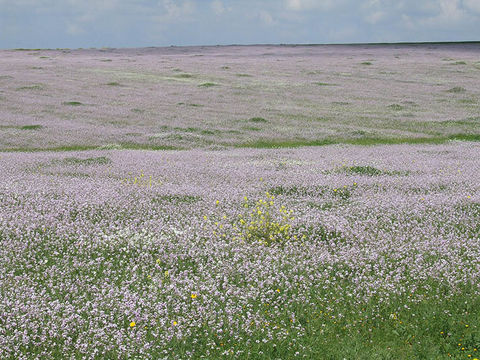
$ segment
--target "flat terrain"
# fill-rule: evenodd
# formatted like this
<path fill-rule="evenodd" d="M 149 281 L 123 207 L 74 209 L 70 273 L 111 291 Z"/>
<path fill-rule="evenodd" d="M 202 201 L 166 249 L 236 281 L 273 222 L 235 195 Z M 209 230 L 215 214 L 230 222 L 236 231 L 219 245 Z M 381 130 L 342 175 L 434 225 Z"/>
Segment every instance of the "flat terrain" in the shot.
<path fill-rule="evenodd" d="M 480 359 L 480 46 L 476 44 L 353 46 L 279 46 L 73 50 L 0 50 L 0 342 L 0 359 L 335 359 Z"/>
<path fill-rule="evenodd" d="M 394 141 L 440 142 L 450 137 L 479 139 L 480 73 L 480 44 L 457 44 L 451 45 L 327 46 L 180 47 L 135 49 L 67 50 L 23 50 L 0 51 L 0 149 L 10 150 L 35 149 L 90 148 L 109 146 L 132 148 L 202 148 L 294 146 L 331 142 L 378 143 Z"/>

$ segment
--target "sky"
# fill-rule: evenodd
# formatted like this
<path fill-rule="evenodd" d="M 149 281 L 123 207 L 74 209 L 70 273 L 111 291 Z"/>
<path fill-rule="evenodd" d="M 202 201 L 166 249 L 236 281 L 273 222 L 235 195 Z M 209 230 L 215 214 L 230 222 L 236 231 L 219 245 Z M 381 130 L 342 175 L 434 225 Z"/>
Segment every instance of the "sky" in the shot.
<path fill-rule="evenodd" d="M 0 48 L 56 48 L 125 47 L 246 44 L 306 44 L 386 42 L 473 41 L 480 40 L 480 0 L 0 0 Z"/>

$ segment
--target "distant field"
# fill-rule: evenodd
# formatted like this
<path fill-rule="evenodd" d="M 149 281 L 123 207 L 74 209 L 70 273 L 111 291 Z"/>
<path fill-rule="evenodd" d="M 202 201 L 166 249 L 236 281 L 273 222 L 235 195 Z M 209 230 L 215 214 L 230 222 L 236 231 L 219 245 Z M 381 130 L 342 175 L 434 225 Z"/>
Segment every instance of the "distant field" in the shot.
<path fill-rule="evenodd" d="M 473 44 L 446 45 L 213 47 L 82 50 L 0 50 L 0 359 L 364 359 L 480 359 L 480 46 Z"/>
<path fill-rule="evenodd" d="M 429 45 L 329 46 L 176 47 L 166 48 L 78 50 L 0 50 L 0 148 L 5 150 L 42 149 L 81 149 L 108 146 L 147 149 L 177 148 L 282 147 L 324 144 L 334 142 L 366 144 L 397 142 L 443 142 L 452 138 L 480 140 L 480 52 L 478 44 Z"/>

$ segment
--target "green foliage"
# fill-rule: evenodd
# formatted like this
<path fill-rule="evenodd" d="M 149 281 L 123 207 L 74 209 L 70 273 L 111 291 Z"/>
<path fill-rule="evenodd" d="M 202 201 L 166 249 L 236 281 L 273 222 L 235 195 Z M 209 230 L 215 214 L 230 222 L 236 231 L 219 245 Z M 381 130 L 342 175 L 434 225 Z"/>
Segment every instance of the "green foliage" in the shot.
<path fill-rule="evenodd" d="M 217 84 L 210 82 L 205 82 L 207 83 L 203 83 L 197 86 L 202 87 L 207 87 L 205 88 L 217 86 Z"/>
<path fill-rule="evenodd" d="M 389 109 L 397 111 L 405 109 L 404 108 L 404 107 L 398 104 L 392 104 L 388 106 Z"/>
<path fill-rule="evenodd" d="M 15 90 L 21 91 L 22 90 L 42 90 L 44 89 L 44 85 L 40 84 L 36 84 L 32 85 L 19 87 Z"/>
<path fill-rule="evenodd" d="M 179 194 L 169 194 L 167 195 L 160 195 L 153 198 L 152 201 L 154 203 L 161 203 L 182 204 L 193 204 L 203 199 L 201 198 L 203 197 L 193 195 Z"/>
<path fill-rule="evenodd" d="M 348 173 L 355 174 L 373 176 L 381 175 L 385 173 L 383 171 L 368 165 L 366 166 L 358 166 L 344 167 L 343 170 Z"/>
<path fill-rule="evenodd" d="M 193 78 L 194 76 L 194 75 L 186 73 L 181 73 L 183 74 L 174 75 L 175 78 L 186 79 Z"/>
<path fill-rule="evenodd" d="M 267 120 L 261 117 L 253 117 L 249 119 L 250 122 L 259 123 L 264 123 L 268 122 Z"/>
<path fill-rule="evenodd" d="M 466 89 L 463 87 L 456 86 L 458 87 L 454 87 L 448 90 L 447 91 L 447 92 L 452 93 L 462 93 L 466 92 Z"/>
<path fill-rule="evenodd" d="M 63 105 L 76 106 L 84 105 L 80 102 L 76 101 L 69 101 L 67 102 L 63 102 Z"/>
<path fill-rule="evenodd" d="M 41 125 L 25 125 L 20 127 L 21 130 L 38 130 L 43 128 L 43 126 Z"/>
<path fill-rule="evenodd" d="M 63 163 L 67 164 L 68 165 L 103 165 L 110 164 L 112 161 L 108 158 L 103 156 L 101 157 L 96 157 L 81 159 L 83 158 L 72 157 L 68 157 L 64 159 L 63 158 Z"/>
<path fill-rule="evenodd" d="M 245 209 L 245 213 L 241 214 L 227 225 L 216 221 L 215 225 L 219 228 L 213 233 L 223 238 L 232 237 L 234 241 L 238 240 L 250 243 L 255 243 L 270 246 L 274 244 L 282 244 L 292 239 L 297 239 L 297 235 L 292 234 L 293 211 L 285 209 L 285 206 L 277 206 L 274 201 L 275 196 L 267 192 L 264 199 L 260 199 L 252 203 L 248 201 L 247 197 L 244 198 L 243 208 Z M 227 234 L 225 228 L 230 230 Z M 225 216 L 222 220 L 227 220 Z"/>
<path fill-rule="evenodd" d="M 328 192 L 328 188 L 325 186 L 309 186 L 309 187 L 298 185 L 279 185 L 269 189 L 269 193 L 274 195 L 297 196 L 295 197 L 302 196 L 322 196 Z"/>

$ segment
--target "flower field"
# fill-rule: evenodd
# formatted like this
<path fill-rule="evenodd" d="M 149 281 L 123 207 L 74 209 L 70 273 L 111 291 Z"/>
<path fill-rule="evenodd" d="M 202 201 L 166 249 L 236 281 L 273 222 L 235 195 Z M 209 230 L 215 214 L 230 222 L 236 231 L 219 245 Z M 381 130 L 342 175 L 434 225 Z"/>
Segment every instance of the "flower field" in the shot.
<path fill-rule="evenodd" d="M 480 152 L 478 114 L 480 76 L 478 50 L 449 48 L 431 49 L 339 48 L 315 65 L 317 48 L 252 48 L 240 49 L 171 49 L 156 57 L 147 50 L 120 50 L 98 58 L 99 50 L 55 51 L 2 51 L 0 84 L 7 84 L 0 93 L 0 291 L 0 359 L 414 359 L 480 359 Z M 388 91 L 382 75 L 406 81 L 414 68 L 416 85 L 406 82 Z M 319 85 L 324 95 L 309 91 L 314 76 L 327 77 L 337 88 Z M 165 79 L 155 71 L 165 63 L 183 68 Z M 406 58 L 396 75 L 383 74 L 397 56 Z M 300 65 L 319 71 L 288 82 Z M 346 71 L 365 81 L 347 86 Z M 370 58 L 379 59 L 383 70 L 371 69 L 378 65 L 361 65 Z M 235 51 L 227 60 L 214 51 Z M 467 65 L 450 65 L 461 54 Z M 20 89 L 27 80 L 42 87 Z M 43 68 L 30 78 L 26 74 L 34 66 Z M 438 64 L 427 71 L 427 62 L 435 58 Z M 211 67 L 213 76 L 195 74 Z M 342 60 L 325 69 L 335 56 Z M 235 74 L 218 75 L 235 67 Z M 57 69 L 64 82 L 53 76 Z M 91 87 L 96 80 L 106 85 Z M 414 97 L 415 105 L 403 102 Z"/>

